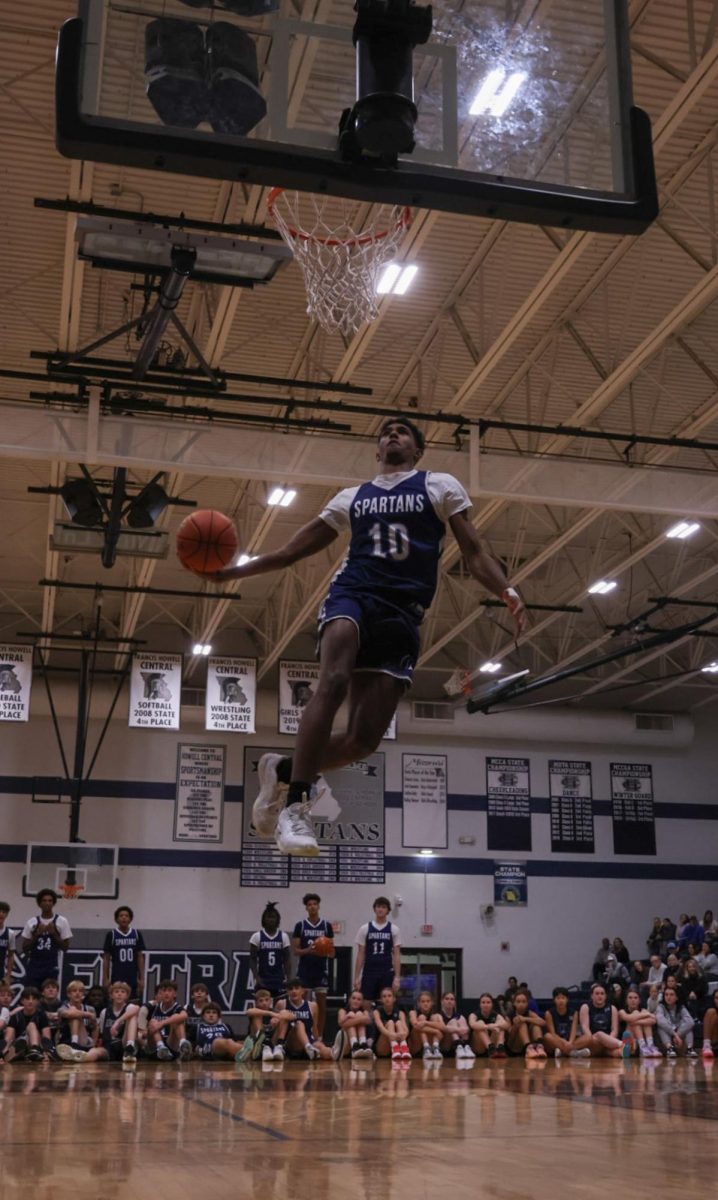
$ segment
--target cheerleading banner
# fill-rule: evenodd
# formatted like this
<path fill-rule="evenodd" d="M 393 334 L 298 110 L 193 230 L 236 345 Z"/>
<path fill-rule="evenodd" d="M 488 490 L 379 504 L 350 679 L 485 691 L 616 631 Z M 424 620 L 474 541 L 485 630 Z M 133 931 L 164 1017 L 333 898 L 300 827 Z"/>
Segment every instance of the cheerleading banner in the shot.
<path fill-rule="evenodd" d="M 27 722 L 29 718 L 30 698 L 32 683 L 32 674 L 33 652 L 32 648 L 20 645 L 0 644 L 0 722 Z"/>
<path fill-rule="evenodd" d="M 279 666 L 279 696 L 278 733 L 283 734 L 296 735 L 304 708 L 315 693 L 319 677 L 319 663 L 313 662 L 281 660 Z"/>
<path fill-rule="evenodd" d="M 488 757 L 486 761 L 487 785 L 487 846 L 488 850 L 530 851 L 532 846 L 530 780 L 529 773 L 529 760 L 525 758 Z"/>
<path fill-rule="evenodd" d="M 256 659 L 214 656 L 208 659 L 206 694 L 205 729 L 209 731 L 225 731 L 254 734 L 256 717 Z"/>
<path fill-rule="evenodd" d="M 179 730 L 183 658 L 180 654 L 138 653 L 133 655 L 130 682 L 129 727 Z"/>

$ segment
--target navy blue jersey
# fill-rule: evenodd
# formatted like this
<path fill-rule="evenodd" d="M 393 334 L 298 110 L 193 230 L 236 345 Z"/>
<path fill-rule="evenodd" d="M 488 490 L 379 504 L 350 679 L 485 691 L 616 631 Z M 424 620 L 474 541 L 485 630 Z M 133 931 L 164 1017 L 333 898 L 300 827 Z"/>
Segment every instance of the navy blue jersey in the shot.
<path fill-rule="evenodd" d="M 328 986 L 328 976 L 329 972 L 327 956 L 308 954 L 299 957 L 297 971 L 298 976 L 306 986 L 311 988 Z M 298 939 L 301 948 L 305 949 L 312 946 L 318 937 L 327 937 L 333 939 L 333 930 L 331 925 L 326 919 L 322 918 L 314 925 L 306 917 L 295 925 L 292 936 Z"/>
<path fill-rule="evenodd" d="M 573 1014 L 567 1011 L 563 1015 L 559 1014 L 555 1006 L 551 1006 L 547 1011 L 551 1016 L 555 1032 L 560 1037 L 565 1040 L 569 1040 L 573 1019 Z M 610 1018 L 607 1032 L 610 1032 Z"/>
<path fill-rule="evenodd" d="M 33 1014 L 26 1014 L 22 1010 L 10 1016 L 7 1027 L 14 1030 L 16 1037 L 22 1037 L 26 1036 L 28 1026 L 33 1023 L 39 1032 L 48 1027 L 47 1015 L 42 1007 L 39 1005 Z"/>
<path fill-rule="evenodd" d="M 126 982 L 132 990 L 132 994 L 136 993 L 138 981 L 138 955 L 145 950 L 143 935 L 132 927 L 125 933 L 114 927 L 106 936 L 102 952 L 110 955 L 110 982 Z"/>
<path fill-rule="evenodd" d="M 190 1003 L 187 1008 L 186 1036 L 191 1043 L 195 1045 L 198 1025 L 202 1019 L 201 1010 L 197 1010 L 194 1005 Z"/>
<path fill-rule="evenodd" d="M 402 1013 L 398 1006 L 394 1004 L 391 1010 L 387 1013 L 384 1007 L 378 1003 L 374 1007 L 373 1012 L 377 1013 L 380 1020 L 385 1024 L 392 1020 L 395 1024 L 402 1019 Z"/>
<path fill-rule="evenodd" d="M 230 1039 L 234 1039 L 234 1034 L 230 1026 L 225 1023 L 220 1021 L 215 1024 L 211 1024 L 205 1021 L 200 1021 L 197 1026 L 196 1035 L 196 1045 L 198 1050 L 204 1051 L 208 1050 L 211 1054 L 211 1046 L 214 1041 L 223 1038 Z"/>
<path fill-rule="evenodd" d="M 99 1019 L 100 1021 L 99 1029 L 101 1042 L 105 1049 L 109 1051 L 113 1042 L 121 1041 L 124 1033 L 124 1025 L 120 1027 L 120 1031 L 115 1038 L 111 1033 L 111 1028 L 115 1021 L 123 1016 L 128 1006 L 127 1002 L 120 1009 L 118 1013 L 114 1011 L 112 1004 L 109 1004 L 102 1012 Z"/>
<path fill-rule="evenodd" d="M 601 1008 L 597 1008 L 590 1002 L 588 1007 L 589 1021 L 589 1026 L 592 1033 L 601 1032 L 611 1034 L 612 1018 L 612 1005 L 608 1004 Z"/>
<path fill-rule="evenodd" d="M 300 1023 L 304 1025 L 305 1029 L 310 1040 L 313 1040 L 313 1019 L 308 999 L 304 998 L 299 1006 L 294 1006 L 288 998 L 286 1002 L 286 1007 L 289 1012 L 296 1015 L 296 1024 Z"/>
<path fill-rule="evenodd" d="M 426 471 L 417 471 L 389 488 L 381 487 L 372 482 L 363 483 L 357 490 L 350 509 L 351 539 L 346 559 L 332 585 L 352 591 L 369 592 L 403 606 L 419 605 L 422 610 L 430 605 L 436 589 L 438 564 L 442 550 L 445 526 L 436 513 L 426 488 Z"/>
<path fill-rule="evenodd" d="M 0 932 L 0 979 L 5 976 L 7 959 L 10 945 L 10 929 L 5 925 Z"/>
<path fill-rule="evenodd" d="M 69 1020 L 66 1015 L 66 1008 L 79 1008 L 84 1012 L 96 1016 L 95 1008 L 84 1002 L 79 1005 L 67 1001 L 62 1004 L 58 1011 L 58 1022 L 60 1030 L 59 1041 L 65 1043 L 69 1043 L 71 1038 Z M 88 1021 L 83 1021 L 82 1026 L 88 1034 L 93 1027 L 92 1023 Z"/>
<path fill-rule="evenodd" d="M 26 951 L 26 977 L 30 977 L 32 982 L 58 976 L 60 948 L 49 934 L 41 934 L 37 939 L 32 947 Z M 35 928 L 38 923 L 45 925 L 53 924 L 57 928 L 57 919 L 55 915 L 47 921 L 43 921 L 38 917 L 35 922 Z"/>
<path fill-rule="evenodd" d="M 365 947 L 365 958 L 362 975 L 362 979 L 379 979 L 389 975 L 393 976 L 393 936 L 390 921 L 382 928 L 377 927 L 370 920 L 368 924 Z"/>
<path fill-rule="evenodd" d="M 170 1007 L 165 1010 L 159 1003 L 150 1005 L 148 1015 L 148 1021 L 157 1020 L 164 1020 L 181 1012 L 184 1011 L 184 1006 L 175 1001 Z M 165 1039 L 169 1037 L 172 1027 L 165 1026 L 159 1031 L 162 1038 Z"/>
<path fill-rule="evenodd" d="M 257 952 L 257 973 L 263 984 L 274 992 L 280 991 L 286 988 L 287 981 L 284 960 L 284 953 L 288 943 L 287 935 L 279 929 L 273 934 L 269 934 L 262 928 L 250 938 L 250 944 L 254 946 Z"/>

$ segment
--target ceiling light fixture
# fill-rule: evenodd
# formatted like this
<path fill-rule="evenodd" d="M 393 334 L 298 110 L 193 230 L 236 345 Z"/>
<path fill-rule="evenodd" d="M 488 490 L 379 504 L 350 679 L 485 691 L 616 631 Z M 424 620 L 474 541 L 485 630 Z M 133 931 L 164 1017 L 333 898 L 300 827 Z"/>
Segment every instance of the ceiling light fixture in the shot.
<path fill-rule="evenodd" d="M 683 520 L 674 525 L 666 532 L 665 536 L 670 539 L 676 539 L 683 540 L 695 534 L 701 527 L 700 523 Z"/>
<path fill-rule="evenodd" d="M 588 588 L 588 593 L 603 595 L 612 591 L 617 587 L 617 583 L 614 581 L 599 580 Z"/>
<path fill-rule="evenodd" d="M 424 848 L 418 852 L 418 856 L 423 857 L 431 857 L 435 855 L 433 849 Z"/>
<path fill-rule="evenodd" d="M 418 265 L 412 264 L 403 267 L 399 264 L 391 263 L 385 266 L 377 285 L 377 294 L 383 294 L 404 295 L 410 286 L 418 271 Z"/>
<path fill-rule="evenodd" d="M 490 674 L 496 674 L 501 668 L 503 663 L 499 662 L 487 661 L 479 667 L 480 672 Z"/>
<path fill-rule="evenodd" d="M 267 502 L 269 506 L 275 506 L 288 507 L 295 499 L 297 494 L 296 490 L 289 488 L 278 487 L 273 489 L 268 498 Z"/>
<path fill-rule="evenodd" d="M 201 656 L 208 657 L 212 650 L 211 644 L 195 643 L 193 647 L 193 656 Z"/>
<path fill-rule="evenodd" d="M 469 110 L 470 116 L 477 116 L 483 113 L 487 113 L 495 117 L 503 116 L 518 93 L 527 78 L 527 73 L 522 71 L 512 72 L 506 79 L 506 71 L 500 67 L 492 70 L 482 84 Z"/>
<path fill-rule="evenodd" d="M 713 662 L 708 664 L 701 668 L 702 673 L 718 673 L 718 662 Z"/>

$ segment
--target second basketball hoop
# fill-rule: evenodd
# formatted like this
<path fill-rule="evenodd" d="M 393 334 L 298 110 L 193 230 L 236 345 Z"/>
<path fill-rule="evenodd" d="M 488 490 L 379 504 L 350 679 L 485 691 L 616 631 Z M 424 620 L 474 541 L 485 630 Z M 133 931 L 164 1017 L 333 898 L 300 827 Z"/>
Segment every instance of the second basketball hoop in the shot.
<path fill-rule="evenodd" d="M 339 331 L 347 337 L 378 316 L 377 287 L 382 268 L 395 257 L 411 221 L 411 209 L 402 206 L 380 205 L 359 225 L 357 219 L 357 209 L 366 212 L 366 207 L 341 199 L 273 188 L 268 196 L 268 212 L 302 270 L 307 296 L 307 312 L 327 331 Z"/>

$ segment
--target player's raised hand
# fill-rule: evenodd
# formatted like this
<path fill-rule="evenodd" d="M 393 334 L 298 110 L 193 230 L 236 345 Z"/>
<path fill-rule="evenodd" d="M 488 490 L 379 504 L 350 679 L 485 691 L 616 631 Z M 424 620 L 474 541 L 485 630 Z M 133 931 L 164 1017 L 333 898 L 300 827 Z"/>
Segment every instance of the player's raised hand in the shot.
<path fill-rule="evenodd" d="M 527 613 L 523 602 L 517 590 L 512 587 L 508 587 L 502 593 L 502 599 L 506 605 L 513 619 L 517 638 L 525 631 L 527 619 Z"/>

